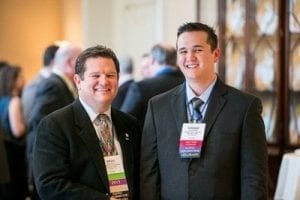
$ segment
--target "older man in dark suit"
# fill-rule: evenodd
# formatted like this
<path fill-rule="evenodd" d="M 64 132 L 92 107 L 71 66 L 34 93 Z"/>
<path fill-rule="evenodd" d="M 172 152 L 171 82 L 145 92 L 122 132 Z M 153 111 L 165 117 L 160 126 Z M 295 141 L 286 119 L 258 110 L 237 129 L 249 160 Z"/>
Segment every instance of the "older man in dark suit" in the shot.
<path fill-rule="evenodd" d="M 74 78 L 78 91 L 79 98 L 72 104 L 49 115 L 42 120 L 38 128 L 34 152 L 34 175 L 39 195 L 44 199 L 119 199 L 138 199 L 139 139 L 141 130 L 136 119 L 111 107 L 111 103 L 117 93 L 118 85 L 119 62 L 114 53 L 108 48 L 101 46 L 96 46 L 87 49 L 78 57 L 76 67 L 76 73 Z"/>
<path fill-rule="evenodd" d="M 148 109 L 142 137 L 141 154 L 141 200 L 154 200 L 161 199 L 184 200 L 192 199 L 197 200 L 220 199 L 224 200 L 247 199 L 263 200 L 267 199 L 266 181 L 267 151 L 264 124 L 261 116 L 262 106 L 259 99 L 249 94 L 244 93 L 225 84 L 218 78 L 214 70 L 214 64 L 218 60 L 220 53 L 217 43 L 217 37 L 212 28 L 204 24 L 198 23 L 186 23 L 178 29 L 177 42 L 178 64 L 186 79 L 185 83 L 168 92 L 155 97 L 149 101 Z"/>
<path fill-rule="evenodd" d="M 151 61 L 150 69 L 152 77 L 131 84 L 127 92 L 127 94 L 121 107 L 122 111 L 129 113 L 136 117 L 140 121 L 141 125 L 143 125 L 147 109 L 147 104 L 150 98 L 161 93 L 165 92 L 170 89 L 180 84 L 185 80 L 182 74 L 179 70 L 176 64 L 176 50 L 173 46 L 166 44 L 155 44 L 151 49 L 149 58 Z"/>
<path fill-rule="evenodd" d="M 67 105 L 72 103 L 77 95 L 75 86 L 73 80 L 74 73 L 75 67 L 75 63 L 77 56 L 82 52 L 81 48 L 73 44 L 69 43 L 68 44 L 62 45 L 56 52 L 54 59 L 54 64 L 52 72 L 50 76 L 46 79 L 39 83 L 36 90 L 36 94 L 33 105 L 30 115 L 29 124 L 29 130 L 27 138 L 27 156 L 29 163 L 29 182 L 32 186 L 32 199 L 39 199 L 35 191 L 33 182 L 31 160 L 32 162 L 32 150 L 36 135 L 37 127 L 41 119 L 52 112 Z"/>

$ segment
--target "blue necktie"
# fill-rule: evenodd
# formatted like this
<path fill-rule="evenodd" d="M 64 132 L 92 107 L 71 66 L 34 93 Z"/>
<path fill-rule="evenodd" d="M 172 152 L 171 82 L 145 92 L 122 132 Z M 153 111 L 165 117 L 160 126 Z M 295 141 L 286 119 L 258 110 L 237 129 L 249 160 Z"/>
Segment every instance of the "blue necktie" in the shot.
<path fill-rule="evenodd" d="M 204 103 L 200 98 L 194 97 L 191 101 L 193 109 L 192 118 L 194 122 L 201 122 L 203 117 L 200 109 L 201 105 Z"/>

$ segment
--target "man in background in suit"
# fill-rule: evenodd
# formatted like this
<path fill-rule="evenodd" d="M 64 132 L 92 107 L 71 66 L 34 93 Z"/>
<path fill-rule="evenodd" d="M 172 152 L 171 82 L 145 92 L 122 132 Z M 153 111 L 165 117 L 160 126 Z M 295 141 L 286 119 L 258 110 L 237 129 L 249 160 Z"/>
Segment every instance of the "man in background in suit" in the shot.
<path fill-rule="evenodd" d="M 42 120 L 38 128 L 34 152 L 34 175 L 39 195 L 44 199 L 101 199 L 105 200 L 122 199 L 138 199 L 139 159 L 139 151 L 141 130 L 136 119 L 111 107 L 111 103 L 117 94 L 118 86 L 119 63 L 117 58 L 112 50 L 103 46 L 97 46 L 86 49 L 78 58 L 76 64 L 76 70 L 74 78 L 77 87 L 79 98 L 75 100 L 72 104 L 49 115 Z"/>
<path fill-rule="evenodd" d="M 153 46 L 150 52 L 150 56 L 151 62 L 150 70 L 153 77 L 136 82 L 132 83 L 129 88 L 123 104 L 122 105 L 121 110 L 131 114 L 140 120 L 142 126 L 143 124 L 147 109 L 147 104 L 149 99 L 154 96 L 158 94 L 162 93 L 180 84 L 185 80 L 182 74 L 179 70 L 176 64 L 176 49 L 170 45 L 162 44 L 158 44 Z"/>
<path fill-rule="evenodd" d="M 43 57 L 43 66 L 36 77 L 25 87 L 22 93 L 22 98 L 23 118 L 24 119 L 27 129 L 29 125 L 29 121 L 31 114 L 31 113 L 36 95 L 37 88 L 39 84 L 40 84 L 47 78 L 51 75 L 51 72 L 54 65 L 54 60 L 55 54 L 59 47 L 58 45 L 52 44 L 47 47 L 44 52 Z"/>
<path fill-rule="evenodd" d="M 112 106 L 115 108 L 120 109 L 127 93 L 129 87 L 134 80 L 133 77 L 133 61 L 131 57 L 127 56 L 122 56 L 124 57 L 119 58 L 120 65 L 120 69 L 119 86 L 117 95 L 114 99 L 112 103 Z"/>
<path fill-rule="evenodd" d="M 217 36 L 212 28 L 204 24 L 198 23 L 187 23 L 179 27 L 177 35 L 177 44 L 178 64 L 185 77 L 186 82 L 175 88 L 150 100 L 142 136 L 141 153 L 141 170 L 140 174 L 141 200 L 168 199 L 176 200 L 199 199 L 257 199 L 267 199 L 266 179 L 267 161 L 267 150 L 264 124 L 261 116 L 262 105 L 259 99 L 249 94 L 244 93 L 225 84 L 216 76 L 214 64 L 219 60 L 220 52 L 217 42 Z"/>
<path fill-rule="evenodd" d="M 139 68 L 138 67 L 139 73 L 140 75 L 142 80 L 147 78 L 151 78 L 152 76 L 150 70 L 151 62 L 151 58 L 149 53 L 144 53 L 141 58 L 141 60 Z"/>
<path fill-rule="evenodd" d="M 81 48 L 71 43 L 67 43 L 59 47 L 55 55 L 53 69 L 50 77 L 46 79 L 38 85 L 36 95 L 29 122 L 29 131 L 27 137 L 27 157 L 29 165 L 29 183 L 33 183 L 32 176 L 32 168 L 31 164 L 32 160 L 32 150 L 35 139 L 38 124 L 42 118 L 54 111 L 67 105 L 72 103 L 77 95 L 75 86 L 73 80 L 74 73 L 75 69 L 75 64 L 77 56 L 82 52 Z M 33 186 L 33 198 L 38 199 Z"/>

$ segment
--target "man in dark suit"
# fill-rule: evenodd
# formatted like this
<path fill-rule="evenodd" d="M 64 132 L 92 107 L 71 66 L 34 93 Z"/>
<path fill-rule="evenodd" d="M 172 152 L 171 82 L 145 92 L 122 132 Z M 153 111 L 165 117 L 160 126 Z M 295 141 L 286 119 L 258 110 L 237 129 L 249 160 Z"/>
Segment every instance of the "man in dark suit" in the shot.
<path fill-rule="evenodd" d="M 29 121 L 36 96 L 37 89 L 40 84 L 44 82 L 44 80 L 50 76 L 51 74 L 52 69 L 54 65 L 54 60 L 55 54 L 59 47 L 58 45 L 52 44 L 51 43 L 45 50 L 43 57 L 43 66 L 36 77 L 28 84 L 26 86 L 23 90 L 22 93 L 22 98 L 23 118 L 28 129 L 29 125 Z"/>
<path fill-rule="evenodd" d="M 185 80 L 182 74 L 179 70 L 176 64 L 176 49 L 170 45 L 162 44 L 157 44 L 152 47 L 150 54 L 151 64 L 150 69 L 153 77 L 137 82 L 132 83 L 129 88 L 125 99 L 122 105 L 121 110 L 125 112 L 129 113 L 136 117 L 141 123 L 143 125 L 147 109 L 147 104 L 149 99 L 154 96 L 158 94 L 162 93 L 180 84 Z"/>
<path fill-rule="evenodd" d="M 74 78 L 77 88 L 79 97 L 72 104 L 49 115 L 42 120 L 38 128 L 34 152 L 34 175 L 39 195 L 44 199 L 126 199 L 138 199 L 138 180 L 140 135 L 141 130 L 136 119 L 111 107 L 111 102 L 117 93 L 118 85 L 119 61 L 111 49 L 101 46 L 96 46 L 87 49 L 78 57 L 76 65 L 76 70 Z"/>
<path fill-rule="evenodd" d="M 259 99 L 249 94 L 244 93 L 225 84 L 215 75 L 214 66 L 220 55 L 220 50 L 217 46 L 217 37 L 213 29 L 205 24 L 197 23 L 188 23 L 179 27 L 177 35 L 177 42 L 178 64 L 186 79 L 185 83 L 163 94 L 150 99 L 142 137 L 141 152 L 141 177 L 140 181 L 141 191 L 141 200 L 164 199 L 180 200 L 195 199 L 226 199 L 230 200 L 239 199 L 267 199 L 266 183 L 267 151 L 264 124 L 261 116 L 262 106 Z M 193 103 L 202 100 L 201 104 Z"/>
<path fill-rule="evenodd" d="M 49 78 L 45 79 L 38 85 L 34 102 L 32 110 L 29 121 L 29 130 L 27 138 L 27 157 L 29 164 L 29 184 L 32 184 L 33 191 L 32 192 L 32 199 L 39 199 L 34 189 L 32 173 L 32 168 L 31 164 L 32 160 L 32 150 L 36 135 L 37 127 L 41 119 L 52 112 L 67 105 L 72 103 L 77 94 L 76 93 L 76 89 L 73 80 L 76 58 L 80 54 L 82 50 L 78 46 L 69 43 L 60 47 L 55 54 L 53 70 Z"/>
<path fill-rule="evenodd" d="M 112 103 L 112 106 L 117 109 L 120 109 L 123 103 L 127 93 L 129 87 L 134 80 L 133 77 L 133 62 L 131 57 L 127 56 L 122 56 L 124 57 L 119 58 L 120 66 L 119 85 L 117 96 L 114 99 Z"/>

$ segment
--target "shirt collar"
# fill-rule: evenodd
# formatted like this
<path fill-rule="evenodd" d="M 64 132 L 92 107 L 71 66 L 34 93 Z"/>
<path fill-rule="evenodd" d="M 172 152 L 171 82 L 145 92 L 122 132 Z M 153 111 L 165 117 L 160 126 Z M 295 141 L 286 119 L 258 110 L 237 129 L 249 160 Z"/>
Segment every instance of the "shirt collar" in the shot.
<path fill-rule="evenodd" d="M 161 66 L 158 70 L 154 72 L 154 76 L 158 76 L 167 74 L 172 72 L 175 71 L 172 67 L 173 66 L 165 65 L 163 66 Z"/>
<path fill-rule="evenodd" d="M 213 88 L 215 84 L 217 79 L 215 77 L 215 79 L 208 87 L 200 96 L 197 96 L 190 87 L 187 82 L 185 83 L 186 85 L 187 102 L 188 103 L 195 97 L 197 97 L 201 99 L 204 103 L 205 104 L 208 100 L 212 91 Z"/>
<path fill-rule="evenodd" d="M 83 99 L 79 97 L 79 99 L 81 103 L 86 111 L 91 121 L 94 122 L 94 121 L 98 116 L 100 113 L 95 112 L 87 103 L 85 103 Z M 111 121 L 111 107 L 109 107 L 109 109 L 103 113 L 101 114 L 106 114 L 108 117 L 111 123 L 112 119 Z"/>
<path fill-rule="evenodd" d="M 51 71 L 55 74 L 62 78 L 65 83 L 66 84 L 68 88 L 71 92 L 74 97 L 74 99 L 77 95 L 77 93 L 73 82 L 63 74 L 63 72 L 56 68 L 55 68 Z"/>
<path fill-rule="evenodd" d="M 119 86 L 120 86 L 126 82 L 130 80 L 133 80 L 133 76 L 130 74 L 122 74 L 121 76 L 120 74 L 119 82 Z"/>

